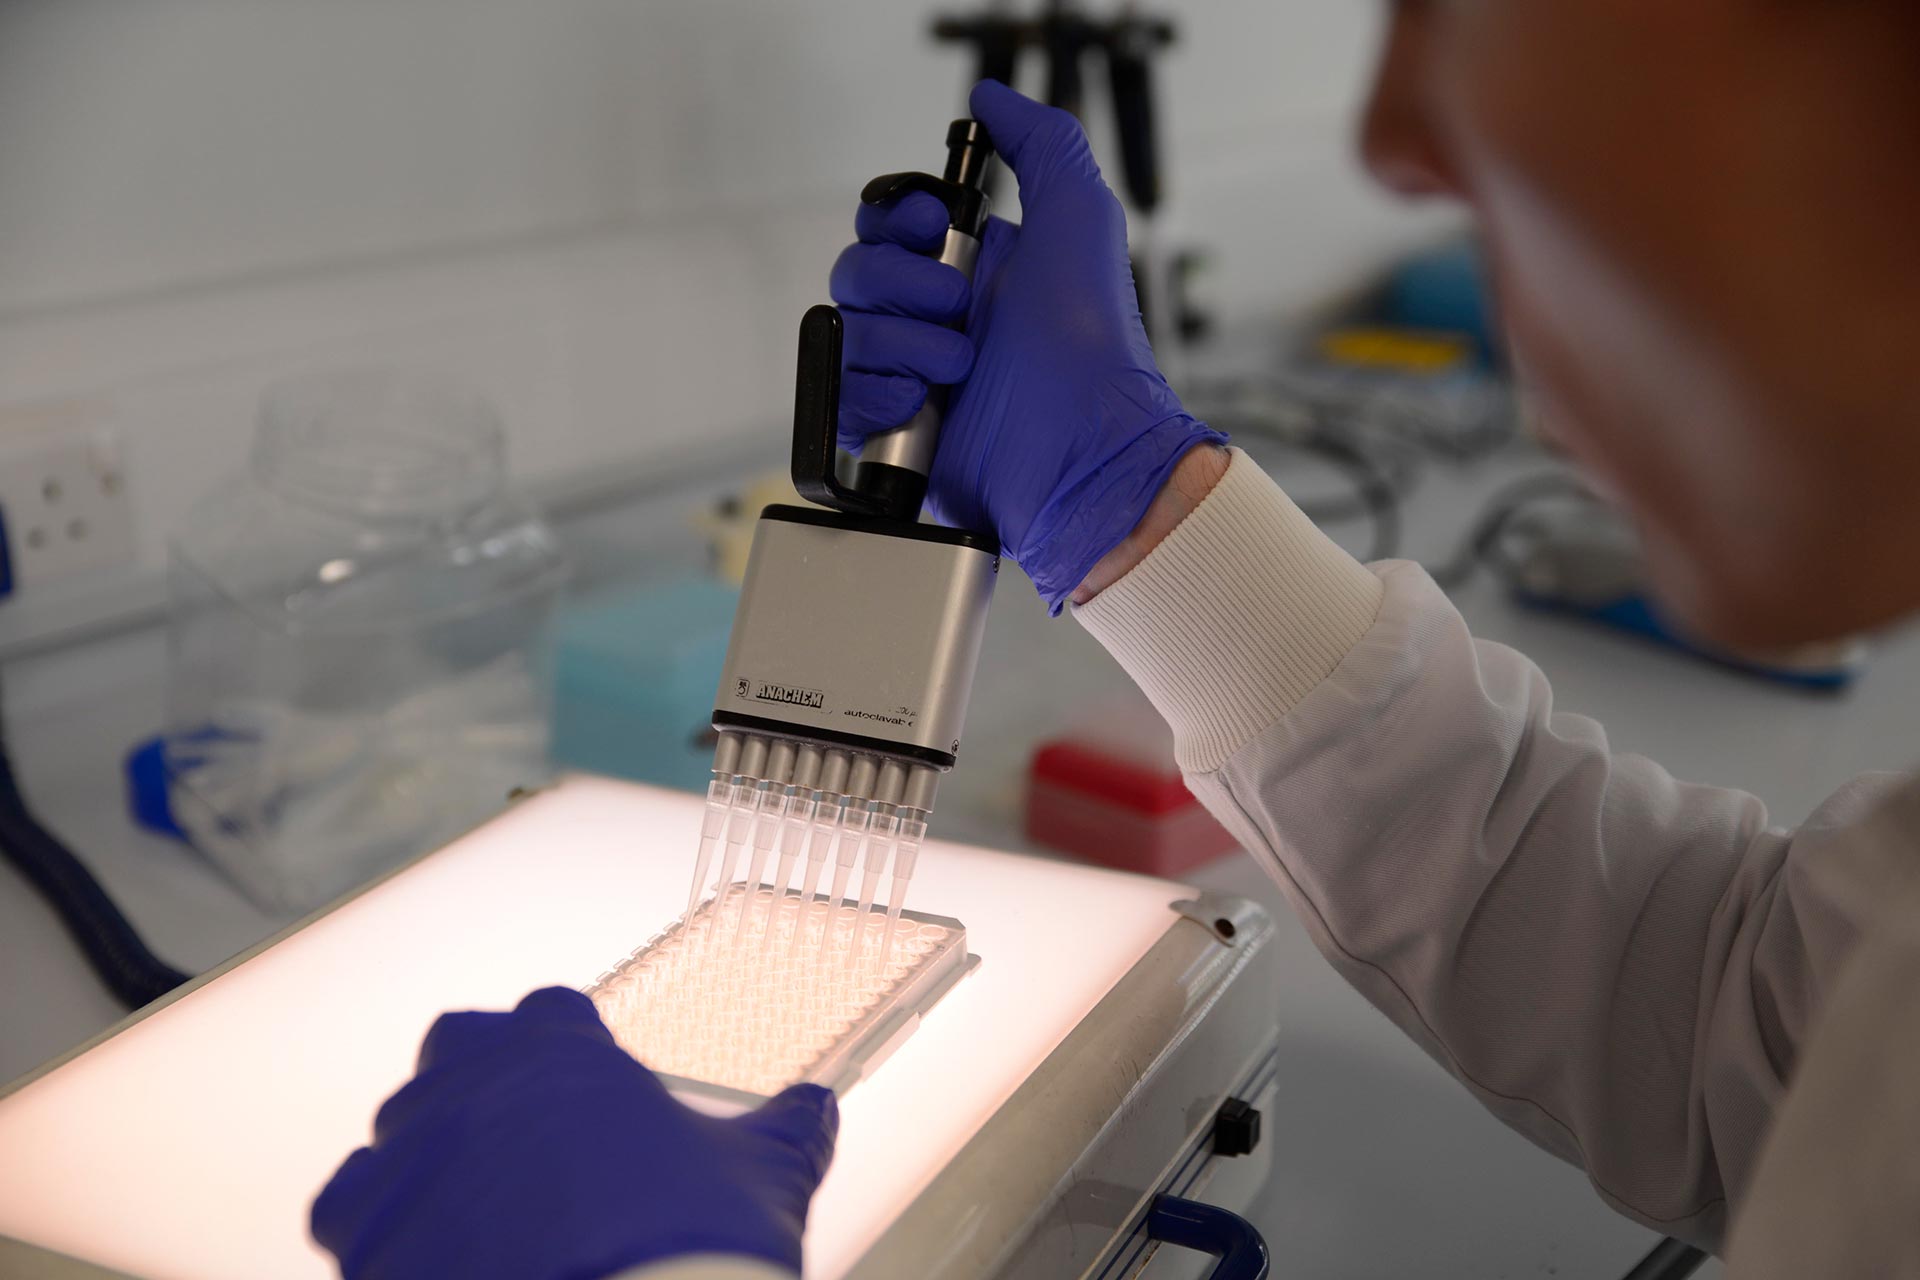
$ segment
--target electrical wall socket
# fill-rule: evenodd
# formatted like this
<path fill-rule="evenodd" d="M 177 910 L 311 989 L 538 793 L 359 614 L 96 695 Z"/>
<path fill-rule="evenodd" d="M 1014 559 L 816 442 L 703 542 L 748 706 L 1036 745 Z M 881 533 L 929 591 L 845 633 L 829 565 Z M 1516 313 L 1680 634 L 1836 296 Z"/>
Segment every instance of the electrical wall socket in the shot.
<path fill-rule="evenodd" d="M 134 521 L 117 436 L 105 424 L 106 414 L 96 406 L 0 410 L 0 515 L 14 592 L 30 591 L 36 586 L 129 563 L 136 557 Z"/>

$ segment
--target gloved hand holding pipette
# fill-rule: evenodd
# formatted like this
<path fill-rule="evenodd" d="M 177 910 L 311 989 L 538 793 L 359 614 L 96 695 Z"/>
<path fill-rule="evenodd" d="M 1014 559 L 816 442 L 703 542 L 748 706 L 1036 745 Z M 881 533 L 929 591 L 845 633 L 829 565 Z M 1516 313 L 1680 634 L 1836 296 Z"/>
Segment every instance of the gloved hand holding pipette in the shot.
<path fill-rule="evenodd" d="M 375 1119 L 374 1143 L 351 1154 L 315 1201 L 310 1221 L 315 1239 L 337 1257 L 346 1280 L 407 1280 L 454 1275 L 468 1280 L 596 1280 L 672 1259 L 713 1259 L 712 1275 L 798 1274 L 807 1206 L 831 1159 L 839 1119 L 833 1094 L 812 1085 L 791 1088 L 756 1111 L 727 1121 L 701 1115 L 676 1102 L 654 1075 L 618 1047 L 586 996 L 553 987 L 533 992 L 510 1013 L 458 1012 L 441 1016 L 426 1036 L 415 1077 L 388 1100 Z"/>
<path fill-rule="evenodd" d="M 1133 530 L 1182 457 L 1196 445 L 1226 438 L 1189 415 L 1156 367 L 1133 288 L 1124 211 L 1102 178 L 1078 121 L 989 80 L 975 87 L 969 104 L 1018 178 L 1023 222 L 990 221 L 973 280 L 921 255 L 939 245 L 948 224 L 939 201 L 916 192 L 887 207 L 861 206 L 855 222 L 859 241 L 844 251 L 832 271 L 831 290 L 846 323 L 840 433 L 845 447 L 910 419 L 932 384 L 961 381 L 948 404 L 931 479 L 929 504 L 936 517 L 960 527 L 994 531 L 1051 605 L 1058 609 L 1098 561 Z M 964 312 L 963 331 L 945 327 Z"/>

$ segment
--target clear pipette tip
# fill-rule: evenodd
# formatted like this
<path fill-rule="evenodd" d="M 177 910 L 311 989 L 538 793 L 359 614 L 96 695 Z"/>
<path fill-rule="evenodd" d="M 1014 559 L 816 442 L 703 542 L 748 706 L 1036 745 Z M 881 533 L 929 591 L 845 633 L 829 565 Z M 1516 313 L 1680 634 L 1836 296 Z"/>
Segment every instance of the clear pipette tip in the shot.
<path fill-rule="evenodd" d="M 879 961 L 884 965 L 891 961 L 893 944 L 899 919 L 927 828 L 926 819 L 914 810 L 903 810 L 899 822 L 893 871 Z"/>
<path fill-rule="evenodd" d="M 706 886 L 706 877 L 711 867 L 715 851 L 723 838 L 727 824 L 730 793 L 730 781 L 717 775 L 709 784 L 705 808 L 703 812 L 697 859 L 685 911 L 686 916 L 690 920 Z"/>
<path fill-rule="evenodd" d="M 857 860 L 873 815 L 872 802 L 879 766 L 872 757 L 858 756 L 851 763 L 846 791 L 847 801 L 835 847 L 836 866 L 833 890 L 828 899 L 829 913 L 827 918 L 829 935 L 833 918 L 844 901 L 847 884 Z M 823 957 L 827 950 L 823 944 Z"/>
<path fill-rule="evenodd" d="M 752 828 L 753 849 L 732 937 L 736 944 L 743 935 L 790 799 L 788 787 L 795 758 L 795 747 L 789 742 L 774 742 L 768 750 L 765 771 L 756 787 Z"/>
<path fill-rule="evenodd" d="M 794 764 L 792 786 L 788 789 L 784 819 L 779 836 L 779 854 L 762 941 L 763 948 L 772 941 L 774 918 L 789 890 L 795 868 L 805 853 L 808 835 L 817 806 L 816 793 L 822 762 L 822 752 L 815 747 L 803 746 L 798 751 Z M 796 932 L 800 917 L 796 916 Z"/>
<path fill-rule="evenodd" d="M 847 881 L 851 873 L 851 867 L 843 863 L 835 868 L 833 886 L 827 901 L 827 912 L 824 922 L 820 950 L 820 958 L 822 965 L 831 954 L 835 918 L 846 888 Z"/>
<path fill-rule="evenodd" d="M 813 829 L 809 836 L 807 863 L 801 894 L 801 916 L 788 950 L 797 953 L 806 931 L 805 926 L 813 912 L 814 901 L 825 867 L 831 860 L 832 847 L 842 821 L 842 799 L 836 794 L 818 803 Z M 829 904 L 828 919 L 830 925 L 831 909 Z"/>
<path fill-rule="evenodd" d="M 893 849 L 897 819 L 892 809 L 884 809 L 874 814 L 865 843 L 858 913 L 855 917 L 853 942 L 849 954 L 849 963 L 856 967 L 862 962 L 867 930 L 878 887 Z"/>
<path fill-rule="evenodd" d="M 752 832 L 758 795 L 755 785 L 750 781 L 736 780 L 731 789 L 726 836 L 718 872 L 713 885 L 716 911 L 724 898 Z"/>
<path fill-rule="evenodd" d="M 878 885 L 892 851 L 898 820 L 895 806 L 900 802 L 908 776 L 906 768 L 896 760 L 886 760 L 879 765 L 874 782 L 872 812 L 862 844 L 862 875 L 860 895 L 848 961 L 850 967 L 857 968 L 862 964 L 868 923 Z"/>
<path fill-rule="evenodd" d="M 753 839 L 753 848 L 733 929 L 732 939 L 737 943 L 744 934 L 748 918 L 767 865 L 785 804 L 785 797 L 771 791 L 764 784 L 755 817 Z"/>
<path fill-rule="evenodd" d="M 764 739 L 748 738 L 741 748 L 739 766 L 731 787 L 724 848 L 717 877 L 714 882 L 714 904 L 703 940 L 707 946 L 716 946 L 720 932 L 719 914 L 740 862 L 741 855 L 755 827 L 758 807 L 764 794 L 759 775 L 765 765 L 767 744 Z"/>

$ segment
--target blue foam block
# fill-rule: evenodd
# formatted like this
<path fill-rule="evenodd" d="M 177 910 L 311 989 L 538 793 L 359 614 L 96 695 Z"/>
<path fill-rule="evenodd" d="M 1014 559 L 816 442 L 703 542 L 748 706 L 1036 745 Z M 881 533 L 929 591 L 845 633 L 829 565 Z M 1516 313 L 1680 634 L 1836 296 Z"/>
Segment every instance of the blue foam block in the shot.
<path fill-rule="evenodd" d="M 704 790 L 711 768 L 710 719 L 738 597 L 737 588 L 706 579 L 686 579 L 624 590 L 569 607 L 557 629 L 554 757 L 563 766 L 692 790 Z"/>
<path fill-rule="evenodd" d="M 1480 253 L 1471 242 L 1460 241 L 1412 256 L 1398 265 L 1388 280 L 1376 317 L 1381 321 L 1411 328 L 1462 333 L 1474 339 L 1484 364 L 1498 364 L 1502 344 L 1486 284 L 1484 266 Z"/>

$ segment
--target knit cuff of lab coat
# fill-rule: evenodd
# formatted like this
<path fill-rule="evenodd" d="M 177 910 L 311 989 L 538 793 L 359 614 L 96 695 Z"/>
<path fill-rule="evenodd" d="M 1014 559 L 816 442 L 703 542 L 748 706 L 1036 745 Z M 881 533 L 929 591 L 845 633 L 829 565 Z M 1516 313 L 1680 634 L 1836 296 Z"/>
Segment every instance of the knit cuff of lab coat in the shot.
<path fill-rule="evenodd" d="M 1132 676 L 1174 730 L 1178 765 L 1189 774 L 1220 768 L 1235 751 L 1283 716 L 1332 671 L 1374 622 L 1384 589 L 1376 576 L 1326 537 L 1244 452 L 1233 450 L 1228 470 L 1201 504 L 1143 560 L 1074 614 Z"/>

